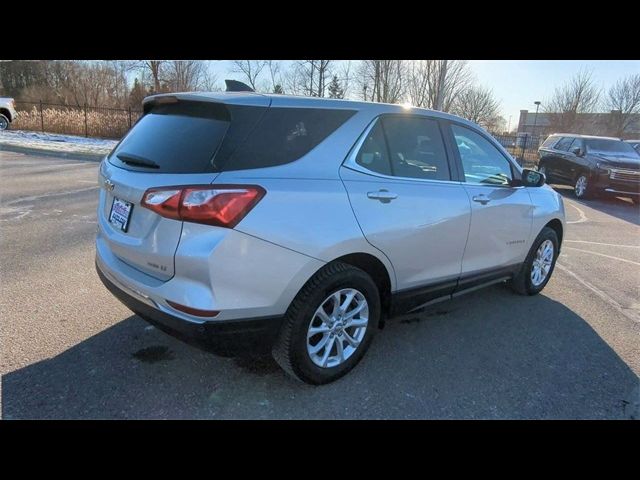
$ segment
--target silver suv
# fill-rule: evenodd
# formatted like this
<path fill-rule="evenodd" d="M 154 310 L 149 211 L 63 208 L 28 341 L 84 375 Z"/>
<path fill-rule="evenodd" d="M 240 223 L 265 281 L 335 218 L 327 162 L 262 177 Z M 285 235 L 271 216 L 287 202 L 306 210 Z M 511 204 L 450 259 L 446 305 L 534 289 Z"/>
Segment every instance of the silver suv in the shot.
<path fill-rule="evenodd" d="M 286 372 L 307 383 L 323 384 L 343 376 L 361 360 L 384 319 L 497 282 L 509 281 L 516 293 L 531 295 L 540 292 L 551 277 L 565 228 L 563 199 L 546 185 L 541 173 L 520 168 L 498 142 L 476 125 L 450 114 L 396 105 L 238 92 L 158 94 L 143 101 L 144 116 L 101 163 L 96 265 L 99 276 L 110 291 L 136 314 L 162 329 L 185 340 L 221 352 L 239 348 L 269 349 Z"/>

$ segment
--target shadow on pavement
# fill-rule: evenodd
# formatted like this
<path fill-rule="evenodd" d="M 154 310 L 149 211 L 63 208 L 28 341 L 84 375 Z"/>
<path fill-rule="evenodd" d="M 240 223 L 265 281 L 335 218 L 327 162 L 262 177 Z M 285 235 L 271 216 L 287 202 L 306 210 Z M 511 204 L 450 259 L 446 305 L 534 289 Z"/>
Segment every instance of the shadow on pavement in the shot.
<path fill-rule="evenodd" d="M 9 373 L 2 378 L 3 418 L 440 418 L 632 418 L 639 378 L 579 315 L 544 295 L 519 298 L 500 285 L 436 306 L 422 313 L 394 319 L 380 332 L 362 363 L 347 376 L 332 384 L 315 388 L 290 380 L 269 357 L 225 359 L 194 349 L 154 329 L 134 315 L 54 357 Z"/>
<path fill-rule="evenodd" d="M 554 189 L 565 198 L 571 200 L 577 204 L 586 206 L 636 225 L 640 225 L 640 206 L 633 204 L 631 200 L 623 197 L 604 196 L 586 200 L 578 200 L 575 196 L 571 187 L 556 185 L 552 185 Z"/>

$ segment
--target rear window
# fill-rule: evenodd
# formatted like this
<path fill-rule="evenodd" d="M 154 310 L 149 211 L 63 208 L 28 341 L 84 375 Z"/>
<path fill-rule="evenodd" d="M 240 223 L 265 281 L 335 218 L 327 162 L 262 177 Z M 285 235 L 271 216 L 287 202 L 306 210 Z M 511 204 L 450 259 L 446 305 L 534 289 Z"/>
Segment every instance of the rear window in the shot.
<path fill-rule="evenodd" d="M 220 162 L 221 170 L 238 170 L 276 166 L 292 162 L 302 157 L 323 141 L 356 112 L 352 110 L 320 109 L 315 108 L 268 108 L 255 128 L 248 137 L 235 151 L 227 161 Z"/>
<path fill-rule="evenodd" d="M 213 170 L 212 160 L 230 125 L 230 117 L 229 112 L 224 105 L 209 103 L 181 102 L 176 104 L 158 105 L 142 117 L 110 154 L 109 160 L 116 165 L 127 169 L 163 173 L 201 173 Z"/>

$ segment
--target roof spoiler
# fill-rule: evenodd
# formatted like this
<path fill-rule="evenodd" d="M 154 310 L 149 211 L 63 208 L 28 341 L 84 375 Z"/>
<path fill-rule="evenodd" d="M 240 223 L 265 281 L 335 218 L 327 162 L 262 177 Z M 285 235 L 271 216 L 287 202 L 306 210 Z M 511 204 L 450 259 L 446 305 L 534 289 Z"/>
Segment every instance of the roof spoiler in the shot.
<path fill-rule="evenodd" d="M 254 89 L 242 82 L 235 80 L 229 79 L 225 79 L 226 89 L 227 92 L 254 92 Z"/>

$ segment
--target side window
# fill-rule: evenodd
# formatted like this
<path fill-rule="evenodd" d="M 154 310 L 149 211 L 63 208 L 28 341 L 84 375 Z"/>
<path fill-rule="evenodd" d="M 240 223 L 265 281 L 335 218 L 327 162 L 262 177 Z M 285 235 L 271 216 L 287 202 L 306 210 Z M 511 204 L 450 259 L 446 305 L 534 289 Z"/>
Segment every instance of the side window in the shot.
<path fill-rule="evenodd" d="M 574 139 L 573 137 L 564 137 L 553 147 L 557 150 L 564 151 L 568 151 L 570 146 L 572 143 Z"/>
<path fill-rule="evenodd" d="M 374 172 L 386 175 L 391 175 L 391 170 L 387 154 L 387 149 L 383 130 L 380 121 L 377 121 L 374 127 L 369 132 L 356 157 L 356 163 L 365 168 Z"/>
<path fill-rule="evenodd" d="M 479 134 L 467 128 L 456 125 L 452 125 L 452 129 L 457 147 L 460 154 L 466 182 L 489 184 L 492 185 L 508 185 L 513 177 L 510 163 L 500 151 L 486 139 Z"/>
<path fill-rule="evenodd" d="M 573 151 L 574 149 L 578 147 L 579 148 L 584 152 L 585 150 L 584 141 L 580 138 L 576 138 L 569 148 L 569 151 Z"/>
<path fill-rule="evenodd" d="M 434 180 L 450 180 L 451 178 L 443 140 L 437 120 L 420 117 L 389 116 L 383 118 L 382 123 L 388 144 L 392 176 Z"/>
<path fill-rule="evenodd" d="M 269 107 L 246 140 L 240 143 L 237 149 L 222 167 L 225 170 L 239 170 L 270 167 L 286 164 L 298 160 L 320 144 L 351 117 L 356 112 L 351 110 L 323 109 L 319 108 L 303 108 Z"/>

